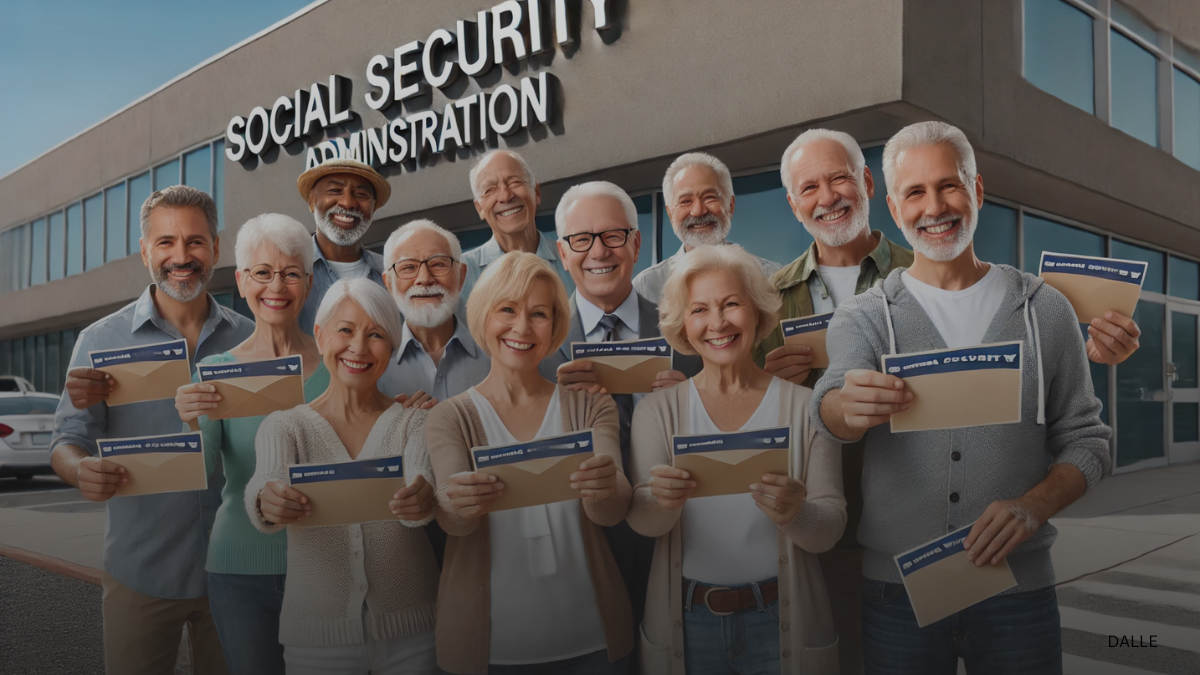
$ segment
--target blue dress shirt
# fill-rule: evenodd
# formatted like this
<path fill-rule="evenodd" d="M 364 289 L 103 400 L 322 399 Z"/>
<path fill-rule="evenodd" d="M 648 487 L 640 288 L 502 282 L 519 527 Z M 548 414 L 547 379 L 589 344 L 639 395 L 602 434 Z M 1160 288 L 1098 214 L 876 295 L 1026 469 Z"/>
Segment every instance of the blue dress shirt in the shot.
<path fill-rule="evenodd" d="M 411 395 L 417 391 L 423 391 L 442 401 L 462 393 L 483 381 L 490 372 L 490 359 L 478 346 L 472 338 L 464 321 L 454 317 L 455 331 L 445 348 L 440 362 L 435 366 L 431 357 L 413 336 L 406 321 L 403 327 L 402 340 L 395 357 L 379 381 L 377 387 L 388 396 L 403 394 Z"/>

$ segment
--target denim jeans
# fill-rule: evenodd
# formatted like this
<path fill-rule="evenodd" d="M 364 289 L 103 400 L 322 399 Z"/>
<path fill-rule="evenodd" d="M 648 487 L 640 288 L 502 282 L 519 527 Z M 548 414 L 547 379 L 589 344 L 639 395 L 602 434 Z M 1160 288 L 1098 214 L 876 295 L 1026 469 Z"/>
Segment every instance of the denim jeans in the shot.
<path fill-rule="evenodd" d="M 960 656 L 969 675 L 1062 675 L 1062 660 L 1060 616 L 1054 587 L 995 596 L 923 628 L 918 627 L 916 618 L 903 585 L 864 579 L 862 613 L 864 672 L 869 675 L 955 675 Z"/>
<path fill-rule="evenodd" d="M 508 665 L 488 664 L 488 675 L 625 675 L 629 672 L 630 658 L 626 656 L 614 663 L 609 662 L 607 650 L 602 649 L 595 652 L 572 658 L 543 663 Z M 443 671 L 447 675 L 453 674 Z"/>
<path fill-rule="evenodd" d="M 724 616 L 715 615 L 705 606 L 693 606 L 691 602 L 693 586 L 696 582 L 690 581 L 685 595 L 684 618 L 684 648 L 686 671 L 689 675 L 778 675 L 780 668 L 780 652 L 778 602 L 764 603 L 757 583 L 751 585 L 759 605 Z"/>
<path fill-rule="evenodd" d="M 284 675 L 283 647 L 279 642 L 279 623 L 284 591 L 285 575 L 253 575 L 225 574 L 208 572 L 209 602 L 230 675 Z"/>

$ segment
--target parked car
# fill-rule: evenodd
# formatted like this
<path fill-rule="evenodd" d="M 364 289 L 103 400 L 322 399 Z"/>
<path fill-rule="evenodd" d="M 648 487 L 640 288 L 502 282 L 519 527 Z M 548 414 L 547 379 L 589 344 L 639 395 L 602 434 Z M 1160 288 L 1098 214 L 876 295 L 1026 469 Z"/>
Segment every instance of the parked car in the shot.
<path fill-rule="evenodd" d="M 54 419 L 59 397 L 51 394 L 32 392 L 0 392 L 0 476 L 14 476 L 25 481 L 36 475 L 53 475 L 50 460 L 50 445 L 54 429 Z"/>
<path fill-rule="evenodd" d="M 36 392 L 34 385 L 28 380 L 22 377 L 13 375 L 0 375 L 0 392 Z"/>

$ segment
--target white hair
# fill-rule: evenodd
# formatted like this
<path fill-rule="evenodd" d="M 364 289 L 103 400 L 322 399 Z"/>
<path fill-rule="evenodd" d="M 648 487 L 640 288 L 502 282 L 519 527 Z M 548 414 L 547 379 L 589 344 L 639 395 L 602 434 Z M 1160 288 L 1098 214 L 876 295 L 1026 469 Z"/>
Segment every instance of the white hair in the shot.
<path fill-rule="evenodd" d="M 710 154 L 699 152 L 693 152 L 682 155 L 673 161 L 666 171 L 663 180 L 663 194 L 668 208 L 674 204 L 675 189 L 674 182 L 678 175 L 687 169 L 697 166 L 707 166 L 714 170 L 718 176 L 720 196 L 727 206 L 735 194 L 729 169 L 723 162 Z"/>
<path fill-rule="evenodd" d="M 478 184 L 478 177 L 483 168 L 493 159 L 500 155 L 508 156 L 513 159 L 521 166 L 525 180 L 531 190 L 538 183 L 527 161 L 519 154 L 513 151 L 505 149 L 496 149 L 485 153 L 471 169 L 469 175 L 469 180 L 474 200 L 480 200 L 482 192 Z"/>
<path fill-rule="evenodd" d="M 461 262 L 462 258 L 461 244 L 455 235 L 428 219 L 417 219 L 404 224 L 391 233 L 384 246 L 384 259 L 385 269 L 390 269 L 398 259 L 397 250 L 408 237 L 419 232 L 434 232 L 442 236 L 446 241 L 450 250 L 451 257 L 457 262 Z"/>
<path fill-rule="evenodd" d="M 956 127 L 940 121 L 927 121 L 913 124 L 903 128 L 888 141 L 883 152 L 883 171 L 889 194 L 894 196 L 896 163 L 897 157 L 903 152 L 912 148 L 947 144 L 955 150 L 958 157 L 957 167 L 960 179 L 969 189 L 975 183 L 977 171 L 973 149 L 964 133 Z"/>
<path fill-rule="evenodd" d="M 310 234 L 302 224 L 290 216 L 277 213 L 265 213 L 252 218 L 239 228 L 235 248 L 235 260 L 238 269 L 248 269 L 254 264 L 253 259 L 264 244 L 270 244 L 285 256 L 299 260 L 306 274 L 312 272 L 314 260 L 314 248 Z"/>
<path fill-rule="evenodd" d="M 357 303 L 384 332 L 394 351 L 399 347 L 402 337 L 402 320 L 398 309 L 389 292 L 382 286 L 366 278 L 339 279 L 327 291 L 316 313 L 314 325 L 323 327 L 344 300 L 349 299 Z"/>
<path fill-rule="evenodd" d="M 588 197 L 601 196 L 613 198 L 618 201 L 623 208 L 629 227 L 636 231 L 638 227 L 637 211 L 633 201 L 625 191 L 613 183 L 605 181 L 593 181 L 573 186 L 563 195 L 555 211 L 555 221 L 557 234 L 560 238 L 565 235 L 567 217 L 572 206 L 580 199 Z"/>
<path fill-rule="evenodd" d="M 838 142 L 844 147 L 850 162 L 851 172 L 854 176 L 856 181 L 865 186 L 863 170 L 865 166 L 865 158 L 861 149 L 855 139 L 847 133 L 828 129 L 817 128 L 808 130 L 800 134 L 787 148 L 783 154 L 780 167 L 782 183 L 788 194 L 795 197 L 792 170 L 792 165 L 796 154 L 810 143 L 820 140 L 829 140 Z"/>

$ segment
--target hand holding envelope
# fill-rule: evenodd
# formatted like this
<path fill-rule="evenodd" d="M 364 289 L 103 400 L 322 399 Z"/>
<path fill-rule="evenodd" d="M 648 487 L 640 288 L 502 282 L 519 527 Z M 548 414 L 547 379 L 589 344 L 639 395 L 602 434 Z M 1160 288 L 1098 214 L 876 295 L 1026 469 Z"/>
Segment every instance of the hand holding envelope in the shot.
<path fill-rule="evenodd" d="M 110 376 L 112 383 L 111 391 L 104 400 L 110 407 L 140 402 L 173 398 L 177 389 L 190 381 L 190 372 L 186 339 L 165 342 L 125 348 L 89 351 L 88 356 L 93 368 Z M 88 375 L 87 379 L 96 379 Z"/>
<path fill-rule="evenodd" d="M 292 525 L 311 513 L 311 506 L 306 495 L 280 481 L 269 481 L 259 493 L 259 509 L 268 522 L 278 525 Z"/>
<path fill-rule="evenodd" d="M 462 492 L 499 493 L 494 498 L 467 503 L 477 517 L 483 513 L 552 503 L 610 494 L 616 480 L 615 463 L 610 456 L 605 461 L 595 456 L 591 429 L 516 444 L 471 448 L 470 456 L 477 473 L 459 477 Z M 490 487 L 478 474 L 491 474 L 503 488 Z"/>
<path fill-rule="evenodd" d="M 687 472 L 696 485 L 688 494 L 688 498 L 694 498 L 755 492 L 767 499 L 778 498 L 777 490 L 757 489 L 765 474 L 776 474 L 786 477 L 789 472 L 790 429 L 785 427 L 752 431 L 685 436 L 676 434 L 671 441 L 674 468 Z M 776 483 L 773 488 L 781 487 Z"/>
<path fill-rule="evenodd" d="M 217 405 L 208 411 L 208 418 L 215 420 L 266 415 L 279 410 L 288 410 L 304 403 L 302 356 L 292 355 L 281 358 L 202 365 L 198 367 L 199 378 L 203 383 L 212 384 L 221 398 Z"/>
<path fill-rule="evenodd" d="M 415 479 L 393 495 L 392 499 L 389 503 L 389 507 L 393 515 L 402 520 L 417 521 L 423 520 L 432 514 L 434 506 L 433 498 L 434 492 L 432 485 L 422 475 L 418 475 Z"/>
<path fill-rule="evenodd" d="M 673 351 L 663 337 L 642 340 L 601 342 L 597 343 L 571 342 L 572 361 L 590 361 L 597 382 L 610 394 L 647 393 L 653 391 L 653 384 L 663 371 L 670 371 Z"/>

